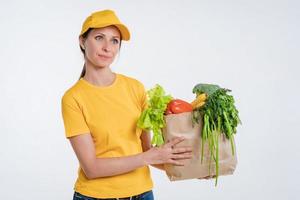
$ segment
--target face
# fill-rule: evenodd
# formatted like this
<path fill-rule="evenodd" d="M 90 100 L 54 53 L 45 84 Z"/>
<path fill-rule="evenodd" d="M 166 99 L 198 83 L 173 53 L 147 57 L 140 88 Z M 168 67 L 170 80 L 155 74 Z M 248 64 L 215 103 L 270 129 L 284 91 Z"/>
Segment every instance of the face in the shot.
<path fill-rule="evenodd" d="M 87 38 L 83 39 L 84 38 L 80 37 L 80 44 L 83 49 L 85 49 L 85 56 L 86 62 L 88 62 L 96 67 L 107 67 L 113 62 L 115 57 L 119 51 L 120 43 L 120 33 L 118 29 L 114 26 L 109 26 L 107 27 L 94 29 L 89 33 Z"/>

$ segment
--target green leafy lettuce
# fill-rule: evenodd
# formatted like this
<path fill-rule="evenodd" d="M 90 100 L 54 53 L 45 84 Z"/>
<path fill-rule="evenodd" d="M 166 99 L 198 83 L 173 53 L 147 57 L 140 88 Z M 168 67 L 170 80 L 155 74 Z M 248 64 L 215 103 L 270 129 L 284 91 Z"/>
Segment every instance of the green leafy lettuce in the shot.
<path fill-rule="evenodd" d="M 155 87 L 147 91 L 147 100 L 148 106 L 142 113 L 139 119 L 138 118 L 137 126 L 142 129 L 148 131 L 153 131 L 153 135 L 151 143 L 154 145 L 159 146 L 165 143 L 164 142 L 164 141 L 162 133 L 162 129 L 165 125 L 164 117 L 164 113 L 167 107 L 167 105 L 173 98 L 172 96 L 168 95 L 166 95 L 164 89 L 158 84 L 156 84 Z"/>

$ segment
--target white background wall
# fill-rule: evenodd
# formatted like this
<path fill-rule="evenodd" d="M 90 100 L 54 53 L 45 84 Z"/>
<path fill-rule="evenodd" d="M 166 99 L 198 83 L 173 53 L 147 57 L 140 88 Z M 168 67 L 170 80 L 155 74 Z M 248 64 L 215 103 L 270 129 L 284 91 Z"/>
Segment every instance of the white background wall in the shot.
<path fill-rule="evenodd" d="M 190 101 L 194 98 L 192 87 L 199 82 L 214 83 L 232 89 L 243 125 L 238 128 L 236 139 L 239 163 L 233 176 L 220 177 L 218 186 L 214 188 L 214 180 L 205 181 L 193 180 L 170 182 L 165 174 L 158 170 L 151 168 L 155 186 L 153 190 L 157 200 L 178 199 L 213 199 L 250 200 L 271 199 L 275 200 L 296 198 L 299 178 L 299 126 L 300 118 L 299 71 L 300 19 L 299 10 L 300 6 L 297 1 L 262 0 L 246 1 L 242 0 L 212 1 L 173 1 L 136 0 L 128 1 L 88 1 L 70 0 L 28 1 L 2 0 L 0 4 L 0 20 L 1 24 L 0 41 L 1 76 L 0 81 L 1 106 L 0 119 L 1 140 L 0 151 L 0 199 L 57 199 L 66 200 L 72 198 L 78 163 L 69 142 L 65 139 L 60 107 L 61 96 L 78 78 L 82 68 L 83 60 L 78 43 L 78 36 L 83 20 L 93 11 L 104 9 L 114 9 L 122 21 L 131 29 L 132 41 L 123 43 L 120 56 L 112 67 L 114 71 L 135 77 L 144 83 L 148 90 L 159 82 L 172 96 Z"/>

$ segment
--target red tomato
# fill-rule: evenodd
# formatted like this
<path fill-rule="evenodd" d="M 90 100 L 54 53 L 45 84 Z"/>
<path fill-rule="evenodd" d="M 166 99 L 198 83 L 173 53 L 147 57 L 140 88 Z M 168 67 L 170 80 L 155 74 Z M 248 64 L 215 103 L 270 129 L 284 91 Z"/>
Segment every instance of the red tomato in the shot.
<path fill-rule="evenodd" d="M 190 112 L 193 111 L 193 108 L 191 104 L 185 101 L 179 99 L 175 99 L 171 101 L 168 105 L 168 108 L 169 106 L 171 111 L 174 115 L 175 114 L 186 112 Z"/>

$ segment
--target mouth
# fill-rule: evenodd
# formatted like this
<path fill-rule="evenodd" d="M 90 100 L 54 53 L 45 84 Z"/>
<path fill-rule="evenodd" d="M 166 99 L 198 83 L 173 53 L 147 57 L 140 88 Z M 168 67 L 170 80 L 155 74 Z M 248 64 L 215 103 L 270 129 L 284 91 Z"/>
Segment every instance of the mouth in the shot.
<path fill-rule="evenodd" d="M 112 57 L 111 56 L 107 56 L 99 54 L 98 55 L 99 57 L 103 59 L 111 59 Z"/>

